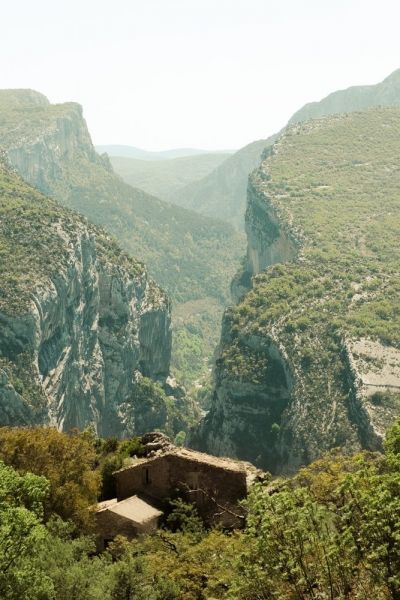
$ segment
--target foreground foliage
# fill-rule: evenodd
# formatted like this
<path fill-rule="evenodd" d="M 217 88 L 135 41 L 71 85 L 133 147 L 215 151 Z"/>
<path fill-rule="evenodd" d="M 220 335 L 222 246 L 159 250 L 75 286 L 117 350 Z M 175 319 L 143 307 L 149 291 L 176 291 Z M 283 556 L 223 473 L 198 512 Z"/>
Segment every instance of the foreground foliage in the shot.
<path fill-rule="evenodd" d="M 385 454 L 362 453 L 351 456 L 336 450 L 301 470 L 294 478 L 273 480 L 267 475 L 253 487 L 245 506 L 248 515 L 245 530 L 233 532 L 204 529 L 193 508 L 176 499 L 171 504 L 172 510 L 165 520 L 165 527 L 152 536 L 143 536 L 130 542 L 117 537 L 103 554 L 95 555 L 94 537 L 78 533 L 73 521 L 62 521 L 55 511 L 49 512 L 53 484 L 44 477 L 28 473 L 28 463 L 18 471 L 0 461 L 0 597 L 11 600 L 98 600 L 182 600 L 208 599 L 269 600 L 398 600 L 400 595 L 400 427 L 399 422 L 388 434 Z M 106 456 L 128 456 L 141 453 L 140 441 L 97 440 L 87 432 L 80 437 L 97 455 L 97 470 Z M 68 472 L 68 446 L 54 443 L 56 433 L 49 430 L 48 456 L 58 457 L 71 483 L 79 485 L 80 477 L 77 471 Z M 43 428 L 39 436 L 33 431 L 34 440 L 47 434 Z M 32 469 L 40 470 L 37 460 L 32 459 Z M 12 439 L 7 431 L 8 449 L 12 447 Z M 15 452 L 19 442 L 14 438 Z M 16 460 L 10 453 L 7 460 Z"/>
<path fill-rule="evenodd" d="M 79 531 L 90 528 L 90 516 L 87 508 L 94 504 L 97 498 L 100 484 L 100 476 L 95 469 L 97 457 L 95 448 L 90 433 L 81 433 L 77 431 L 67 435 L 50 428 L 35 427 L 23 429 L 13 428 L 0 428 L 0 459 L 21 473 L 31 472 L 46 479 L 48 486 L 47 494 L 43 498 L 43 517 L 47 520 L 54 514 L 66 520 L 72 520 Z"/>

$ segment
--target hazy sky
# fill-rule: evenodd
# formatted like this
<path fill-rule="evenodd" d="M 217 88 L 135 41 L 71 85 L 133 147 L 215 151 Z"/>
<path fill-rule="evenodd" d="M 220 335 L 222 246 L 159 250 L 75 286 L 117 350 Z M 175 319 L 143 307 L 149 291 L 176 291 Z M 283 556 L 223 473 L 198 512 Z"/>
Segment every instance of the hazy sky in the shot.
<path fill-rule="evenodd" d="M 268 136 L 284 125 L 293 112 L 308 101 L 319 99 L 331 91 L 356 84 L 375 83 L 400 66 L 400 2 L 396 0 L 179 0 L 0 0 L 0 88 L 32 88 L 42 92 L 53 102 L 76 101 L 81 103 L 95 144 L 122 143 L 155 150 L 179 147 L 238 148 L 253 140 Z"/>

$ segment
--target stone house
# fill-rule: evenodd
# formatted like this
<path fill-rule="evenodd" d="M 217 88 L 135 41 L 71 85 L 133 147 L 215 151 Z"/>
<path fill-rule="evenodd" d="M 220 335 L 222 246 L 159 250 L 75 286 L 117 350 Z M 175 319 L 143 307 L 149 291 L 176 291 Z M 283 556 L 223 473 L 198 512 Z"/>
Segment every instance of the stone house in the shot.
<path fill-rule="evenodd" d="M 138 495 L 152 505 L 159 506 L 167 499 L 178 495 L 195 505 L 200 515 L 207 525 L 219 523 L 226 527 L 237 527 L 243 523 L 243 511 L 238 505 L 239 501 L 246 498 L 250 484 L 261 472 L 248 463 L 217 457 L 187 449 L 173 447 L 159 454 L 143 459 L 137 459 L 131 464 L 115 472 L 118 502 L 122 501 L 134 495 Z"/>

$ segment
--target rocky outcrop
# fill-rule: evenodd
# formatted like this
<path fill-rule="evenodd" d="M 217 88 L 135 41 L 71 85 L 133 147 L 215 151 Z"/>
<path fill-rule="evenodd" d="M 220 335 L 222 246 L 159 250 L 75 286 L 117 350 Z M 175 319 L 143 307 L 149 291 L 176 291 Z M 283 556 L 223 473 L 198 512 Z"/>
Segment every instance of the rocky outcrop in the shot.
<path fill-rule="evenodd" d="M 280 218 L 269 199 L 258 187 L 257 176 L 250 177 L 248 192 L 248 202 L 246 214 L 247 254 L 246 270 L 250 277 L 274 264 L 291 261 L 297 256 L 297 245 L 293 233 L 284 224 L 280 223 Z"/>
<path fill-rule="evenodd" d="M 0 425 L 47 423 L 63 430 L 91 425 L 101 435 L 127 436 L 136 433 L 136 423 L 139 418 L 142 432 L 146 428 L 141 409 L 141 397 L 136 388 L 144 376 L 163 386 L 174 404 L 173 393 L 167 386 L 171 349 L 170 305 L 167 296 L 149 277 L 143 265 L 123 253 L 105 233 L 86 222 L 83 218 L 35 192 L 4 165 L 0 163 L 0 212 L 11 215 L 0 222 L 0 239 L 5 259 L 2 265 L 2 285 L 0 289 Z M 146 411 L 151 400 L 147 398 Z M 165 420 L 169 417 L 165 408 Z"/>
<path fill-rule="evenodd" d="M 247 207 L 245 217 L 245 227 L 247 239 L 247 252 L 241 268 L 235 275 L 231 284 L 231 294 L 234 302 L 238 303 L 243 296 L 251 287 L 251 280 L 253 276 L 274 264 L 294 260 L 298 254 L 298 250 L 301 243 L 298 231 L 296 236 L 294 229 L 286 226 L 270 199 L 261 189 L 262 181 L 268 181 L 269 175 L 259 168 L 249 176 L 247 191 Z M 262 158 L 264 162 L 274 153 L 274 146 L 270 146 L 263 151 Z"/>
<path fill-rule="evenodd" d="M 211 409 L 198 430 L 192 433 L 189 446 L 198 447 L 218 456 L 226 456 L 237 457 L 275 472 L 278 452 L 279 434 L 282 417 L 289 404 L 294 383 L 283 349 L 273 339 L 254 335 L 247 335 L 243 332 L 238 333 L 234 326 L 231 313 L 227 311 L 224 315 L 220 345 L 221 349 L 215 368 L 215 389 Z M 246 356 L 246 364 L 238 358 Z"/>
<path fill-rule="evenodd" d="M 0 312 L 2 327 L 0 338 L 1 355 L 13 359 L 13 349 L 29 350 L 32 369 L 41 387 L 46 400 L 47 410 L 37 415 L 39 422 L 43 419 L 61 430 L 92 425 L 100 435 L 126 435 L 135 433 L 135 426 L 131 418 L 129 426 L 124 425 L 128 416 L 122 407 L 133 395 L 136 377 L 139 373 L 163 382 L 168 376 L 171 342 L 169 304 L 164 294 L 157 290 L 144 271 L 134 276 L 123 268 L 102 263 L 97 256 L 95 238 L 82 226 L 77 237 L 72 240 L 66 231 L 59 228 L 57 234 L 62 234 L 68 253 L 68 266 L 39 286 L 31 293 L 30 311 L 22 315 L 9 315 Z M 32 410 L 25 404 L 21 417 L 9 411 L 14 410 L 19 413 L 23 405 L 21 396 L 12 396 L 12 388 L 6 386 L 0 393 L 0 403 L 8 415 L 7 422 L 15 424 L 32 419 Z"/>
<path fill-rule="evenodd" d="M 1 369 L 0 372 L 0 423 L 5 426 L 23 426 L 31 424 L 35 419 L 34 414 L 30 406 L 25 402 L 23 398 L 16 390 L 10 381 L 6 372 Z"/>
<path fill-rule="evenodd" d="M 82 114 L 82 107 L 76 103 L 69 103 L 62 105 L 59 111 L 57 105 L 51 106 L 46 98 L 47 104 L 42 103 L 37 111 L 32 106 L 30 112 L 27 106 L 30 96 L 26 98 L 22 89 L 20 98 L 25 98 L 23 116 L 20 126 L 16 131 L 11 130 L 0 138 L 1 144 L 7 151 L 8 160 L 26 181 L 44 193 L 50 195 L 58 195 L 63 189 L 63 180 L 67 175 L 66 166 L 78 160 L 86 160 L 92 164 L 112 170 L 111 165 L 107 156 L 101 157 L 95 152 L 87 126 Z M 32 118 L 28 128 L 23 122 L 28 118 L 32 112 Z M 36 97 L 44 97 L 39 94 L 34 94 L 32 101 L 36 104 Z"/>

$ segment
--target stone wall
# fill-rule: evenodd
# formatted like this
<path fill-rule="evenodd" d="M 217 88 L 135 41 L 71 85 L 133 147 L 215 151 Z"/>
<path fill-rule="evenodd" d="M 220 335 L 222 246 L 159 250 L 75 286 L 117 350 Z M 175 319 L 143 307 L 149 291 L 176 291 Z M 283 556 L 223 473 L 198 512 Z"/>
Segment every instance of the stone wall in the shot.
<path fill-rule="evenodd" d="M 103 510 L 95 514 L 97 537 L 96 543 L 97 551 L 103 551 L 107 545 L 109 541 L 113 540 L 118 534 L 130 540 L 140 534 L 150 534 L 156 532 L 158 520 L 157 518 L 152 519 L 141 525 L 137 524 L 126 518 L 107 510 Z"/>
<path fill-rule="evenodd" d="M 241 514 L 237 503 L 247 495 L 247 474 L 245 470 L 234 470 L 214 464 L 208 464 L 172 453 L 167 455 L 155 458 L 133 467 L 124 469 L 116 474 L 118 501 L 136 494 L 141 494 L 154 500 L 163 501 L 178 494 L 195 505 L 201 517 L 208 523 L 217 521 L 226 526 L 240 525 L 241 520 L 230 513 Z M 216 518 L 216 513 L 220 513 Z"/>

